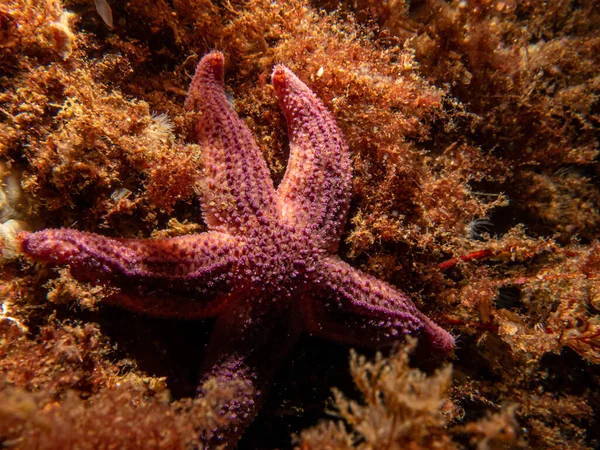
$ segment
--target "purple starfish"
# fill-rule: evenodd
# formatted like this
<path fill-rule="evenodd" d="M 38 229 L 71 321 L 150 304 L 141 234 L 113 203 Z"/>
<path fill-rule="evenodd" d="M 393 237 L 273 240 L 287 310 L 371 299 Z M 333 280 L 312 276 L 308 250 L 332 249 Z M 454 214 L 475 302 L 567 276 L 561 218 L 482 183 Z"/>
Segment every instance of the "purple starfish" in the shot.
<path fill-rule="evenodd" d="M 248 128 L 232 109 L 224 93 L 223 54 L 213 51 L 200 61 L 189 90 L 186 107 L 203 113 L 194 130 L 203 150 L 201 201 L 205 221 L 211 232 L 162 240 L 114 239 L 70 229 L 47 230 L 19 235 L 21 252 L 35 260 L 69 265 L 73 274 L 80 279 L 109 283 L 120 290 L 106 301 L 128 309 L 156 316 L 191 319 L 218 317 L 204 366 L 204 378 L 241 381 L 237 397 L 223 409 L 231 424 L 215 431 L 213 442 L 235 444 L 256 413 L 271 375 L 302 331 L 351 344 L 377 346 L 389 345 L 405 334 L 420 334 L 434 351 L 449 352 L 455 347 L 453 338 L 419 311 L 407 295 L 343 262 L 336 254 L 349 206 L 352 173 L 347 147 L 333 117 L 318 98 L 286 66 L 275 66 L 272 78 L 274 88 L 286 117 L 290 139 L 290 155 L 286 174 L 280 186 L 275 190 L 264 159 Z"/>

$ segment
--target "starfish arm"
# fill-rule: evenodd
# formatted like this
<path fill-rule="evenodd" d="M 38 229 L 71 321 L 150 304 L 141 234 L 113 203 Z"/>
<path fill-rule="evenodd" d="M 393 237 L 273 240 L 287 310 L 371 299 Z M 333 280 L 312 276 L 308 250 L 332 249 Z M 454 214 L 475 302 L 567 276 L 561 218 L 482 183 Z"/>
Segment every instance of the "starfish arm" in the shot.
<path fill-rule="evenodd" d="M 211 317 L 220 313 L 234 294 L 233 287 L 239 285 L 238 262 L 245 252 L 241 240 L 219 232 L 212 232 L 167 239 L 148 240 L 126 239 L 113 239 L 96 234 L 67 229 L 49 229 L 33 233 L 25 232 L 17 236 L 21 253 L 36 261 L 58 264 L 69 264 L 72 273 L 77 279 L 95 282 L 107 282 L 118 289 L 106 300 L 111 303 L 151 315 L 192 318 Z"/>
<path fill-rule="evenodd" d="M 290 139 L 290 154 L 286 173 L 277 191 L 279 206 L 283 220 L 304 228 L 311 227 L 320 238 L 323 247 L 332 253 L 336 252 L 348 209 L 350 196 L 352 172 L 348 150 L 341 133 L 332 115 L 310 89 L 288 69 L 280 65 L 275 68 L 272 77 L 274 87 L 287 120 Z"/>
<path fill-rule="evenodd" d="M 234 447 L 244 430 L 253 420 L 264 399 L 274 371 L 288 354 L 301 332 L 301 325 L 297 315 L 291 314 L 290 305 L 282 305 L 271 297 L 265 298 L 240 299 L 223 313 L 217 321 L 209 345 L 203 368 L 203 377 L 197 394 L 202 395 L 204 382 L 215 378 L 218 384 L 226 386 L 230 382 L 235 390 L 234 395 L 224 406 L 221 412 L 225 424 L 214 432 L 208 448 L 218 447 L 226 443 L 228 448 Z"/>
<path fill-rule="evenodd" d="M 321 259 L 318 271 L 320 276 L 316 282 L 316 292 L 309 298 L 305 299 L 305 329 L 317 335 L 356 345 L 384 346 L 393 344 L 401 334 L 417 334 L 423 336 L 434 351 L 449 352 L 454 348 L 454 340 L 452 336 L 419 311 L 408 296 L 390 285 L 351 267 L 336 256 L 329 256 Z"/>
<path fill-rule="evenodd" d="M 219 448 L 234 448 L 246 428 L 255 418 L 265 395 L 258 386 L 263 383 L 259 375 L 245 364 L 243 356 L 231 354 L 223 356 L 204 376 L 198 389 L 198 396 L 200 397 L 206 394 L 205 389 L 213 379 L 219 387 L 233 390 L 227 393 L 219 412 L 218 426 L 210 432 L 209 437 L 203 436 L 202 439 L 206 445 L 202 448 L 208 449 Z"/>
<path fill-rule="evenodd" d="M 275 190 L 265 161 L 250 131 L 229 104 L 224 91 L 224 74 L 223 55 L 219 52 L 212 52 L 203 57 L 199 63 L 189 89 L 185 107 L 189 110 L 201 111 L 202 115 L 195 127 L 198 141 L 202 146 L 203 173 L 203 184 L 200 188 L 200 197 L 205 220 L 211 229 L 237 233 L 264 221 L 265 217 L 275 217 L 276 209 Z"/>

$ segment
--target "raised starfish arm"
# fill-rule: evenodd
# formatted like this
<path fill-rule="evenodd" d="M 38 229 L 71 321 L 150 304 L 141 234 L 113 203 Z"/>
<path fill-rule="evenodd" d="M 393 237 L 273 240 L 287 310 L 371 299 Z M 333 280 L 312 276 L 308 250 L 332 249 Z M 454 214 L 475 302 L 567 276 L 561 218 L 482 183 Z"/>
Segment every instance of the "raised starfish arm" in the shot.
<path fill-rule="evenodd" d="M 274 87 L 287 120 L 290 143 L 290 154 L 286 172 L 277 192 L 282 218 L 289 223 L 298 225 L 302 228 L 312 227 L 321 240 L 323 247 L 332 253 L 336 252 L 348 209 L 350 196 L 352 171 L 347 147 L 332 115 L 310 89 L 288 69 L 281 65 L 275 67 L 272 78 Z"/>
<path fill-rule="evenodd" d="M 203 177 L 204 184 L 200 186 L 200 197 L 205 220 L 211 229 L 233 232 L 242 231 L 254 226 L 266 216 L 275 217 L 276 209 L 275 190 L 265 161 L 250 131 L 232 108 L 226 97 L 224 90 L 224 74 L 223 55 L 219 52 L 212 52 L 203 57 L 198 65 L 190 87 L 185 105 L 187 109 L 200 111 L 202 115 L 196 126 L 197 140 L 202 145 Z"/>
<path fill-rule="evenodd" d="M 74 276 L 79 280 L 107 282 L 119 289 L 105 300 L 132 310 L 152 315 L 191 318 L 213 317 L 220 313 L 235 293 L 231 293 L 231 283 L 236 276 L 236 268 L 245 248 L 238 239 L 222 233 L 213 232 L 159 240 L 113 239 L 96 234 L 67 229 L 49 229 L 33 233 L 25 232 L 18 236 L 20 252 L 36 261 L 59 264 L 68 264 Z"/>
<path fill-rule="evenodd" d="M 383 346 L 390 345 L 398 340 L 398 336 L 404 334 L 415 334 L 423 336 L 434 351 L 449 352 L 454 348 L 454 338 L 418 310 L 407 295 L 384 282 L 376 279 L 350 266 L 334 255 L 322 259 L 318 272 L 320 277 L 316 291 L 310 298 L 304 300 L 306 304 L 305 313 L 305 328 L 311 333 L 355 345 Z"/>

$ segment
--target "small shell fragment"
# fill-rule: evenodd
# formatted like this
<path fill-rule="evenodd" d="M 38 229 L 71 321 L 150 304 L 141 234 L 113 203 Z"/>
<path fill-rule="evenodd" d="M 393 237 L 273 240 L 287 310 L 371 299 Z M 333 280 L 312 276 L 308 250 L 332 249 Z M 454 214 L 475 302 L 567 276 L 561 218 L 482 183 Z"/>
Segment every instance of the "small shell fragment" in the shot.
<path fill-rule="evenodd" d="M 112 11 L 107 1 L 105 0 L 94 0 L 96 9 L 98 13 L 104 22 L 108 27 L 113 28 L 113 22 Z"/>
<path fill-rule="evenodd" d="M 110 197 L 113 201 L 118 202 L 121 200 L 126 199 L 132 194 L 132 191 L 131 191 L 126 188 L 119 188 L 114 190 Z"/>

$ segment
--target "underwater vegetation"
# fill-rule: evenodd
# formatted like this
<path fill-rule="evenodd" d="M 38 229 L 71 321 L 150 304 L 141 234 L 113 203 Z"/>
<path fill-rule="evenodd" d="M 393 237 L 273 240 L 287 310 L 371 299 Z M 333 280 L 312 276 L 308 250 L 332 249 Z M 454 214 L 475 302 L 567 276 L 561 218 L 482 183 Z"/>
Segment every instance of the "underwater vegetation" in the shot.
<path fill-rule="evenodd" d="M 287 65 L 331 111 L 347 142 L 353 168 L 352 196 L 338 254 L 345 262 L 408 293 L 416 307 L 456 338 L 456 350 L 447 360 L 427 354 L 411 340 L 379 355 L 358 346 L 347 364 L 350 347 L 303 336 L 275 376 L 265 406 L 239 443 L 239 448 L 596 448 L 600 441 L 598 428 L 600 357 L 600 167 L 598 163 L 600 12 L 593 1 L 392 1 L 355 0 L 347 2 L 195 1 L 123 2 L 0 0 L 0 251 L 0 440 L 6 448 L 184 448 L 202 445 L 199 436 L 227 423 L 219 411 L 241 387 L 208 380 L 203 397 L 194 398 L 201 362 L 212 324 L 146 318 L 105 305 L 112 286 L 78 281 L 66 265 L 56 268 L 26 261 L 14 246 L 19 231 L 66 227 L 114 238 L 169 238 L 207 231 L 197 198 L 204 186 L 196 175 L 203 161 L 203 147 L 194 141 L 194 126 L 203 114 L 184 109 L 188 86 L 200 57 L 216 48 L 225 54 L 226 85 L 237 112 L 254 135 L 276 187 L 283 179 L 289 155 L 288 130 L 268 77 L 278 62 Z M 112 28 L 98 12 L 97 3 L 112 10 Z"/>

